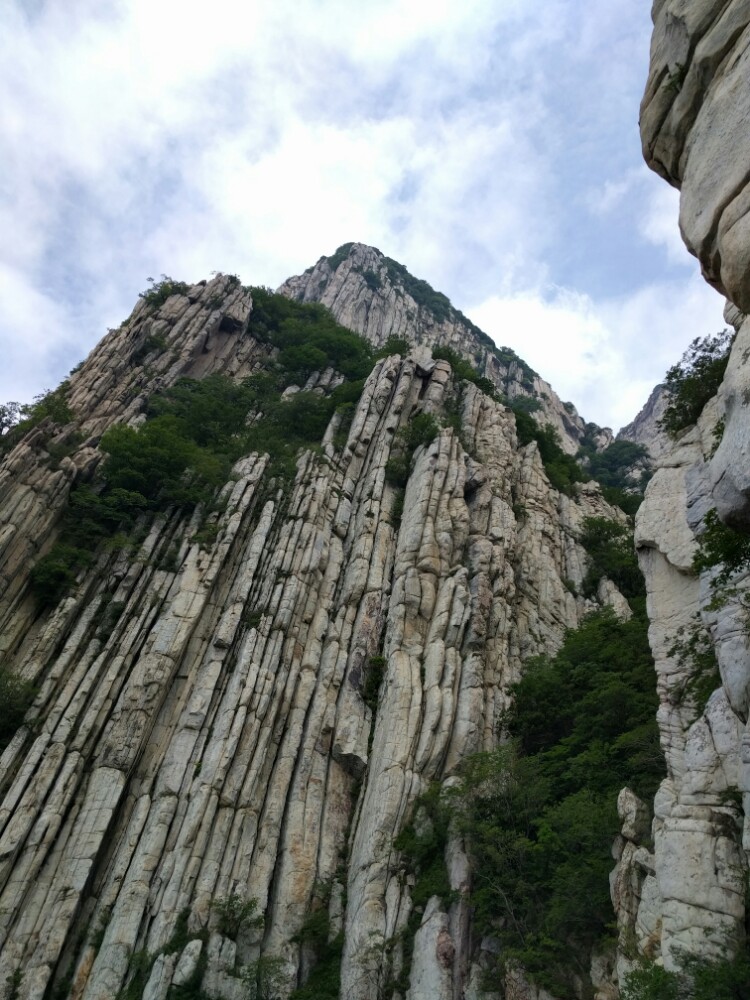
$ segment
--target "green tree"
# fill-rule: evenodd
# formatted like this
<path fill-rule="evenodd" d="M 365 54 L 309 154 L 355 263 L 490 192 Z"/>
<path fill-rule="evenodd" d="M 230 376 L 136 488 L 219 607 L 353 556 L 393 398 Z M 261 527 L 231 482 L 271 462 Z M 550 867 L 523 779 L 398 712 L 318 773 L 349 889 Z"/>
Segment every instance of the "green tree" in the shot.
<path fill-rule="evenodd" d="M 715 335 L 694 339 L 680 361 L 666 372 L 665 385 L 668 396 L 668 404 L 659 426 L 674 438 L 680 431 L 696 422 L 707 402 L 716 394 L 724 376 L 734 335 L 728 328 Z"/>
<path fill-rule="evenodd" d="M 551 485 L 557 490 L 570 494 L 573 490 L 575 482 L 584 482 L 586 477 L 582 469 L 573 457 L 564 452 L 560 445 L 559 435 L 553 426 L 546 423 L 543 428 L 537 424 L 527 411 L 525 404 L 522 408 L 513 407 L 519 444 L 526 445 L 536 440 L 544 467 Z"/>
<path fill-rule="evenodd" d="M 584 518 L 581 543 L 589 555 L 591 563 L 583 585 L 584 595 L 593 596 L 602 577 L 606 576 L 618 587 L 625 597 L 632 599 L 645 596 L 645 582 L 638 565 L 634 547 L 632 530 L 627 526 L 607 518 L 595 517 Z"/>
<path fill-rule="evenodd" d="M 70 588 L 81 569 L 89 565 L 91 558 L 90 552 L 76 546 L 60 542 L 54 546 L 50 552 L 36 563 L 30 572 L 30 587 L 41 606 L 53 606 Z"/>
<path fill-rule="evenodd" d="M 722 601 L 732 576 L 750 567 L 750 534 L 735 530 L 721 521 L 716 509 L 711 509 L 705 516 L 698 549 L 693 559 L 693 569 L 698 572 L 721 567 L 711 584 L 718 601 Z"/>
<path fill-rule="evenodd" d="M 6 747 L 17 730 L 22 724 L 25 716 L 35 696 L 35 687 L 29 682 L 24 680 L 4 666 L 0 666 L 0 752 Z"/>
<path fill-rule="evenodd" d="M 0 405 L 0 435 L 4 435 L 20 421 L 22 413 L 22 408 L 21 404 L 15 401 L 10 401 Z"/>
<path fill-rule="evenodd" d="M 499 938 L 504 961 L 517 961 L 541 984 L 557 995 L 572 995 L 571 976 L 587 977 L 592 949 L 607 939 L 612 916 L 608 885 L 612 842 L 619 829 L 615 803 L 620 789 L 627 784 L 645 799 L 653 795 L 665 771 L 654 717 L 658 702 L 653 687 L 653 664 L 647 637 L 647 621 L 642 602 L 628 622 L 620 621 L 609 607 L 590 615 L 578 629 L 568 631 L 558 655 L 529 662 L 523 678 L 513 688 L 513 703 L 502 721 L 508 742 L 492 753 L 473 756 L 463 766 L 460 785 L 447 796 L 448 807 L 465 835 L 471 859 L 474 885 L 471 896 L 478 928 Z"/>

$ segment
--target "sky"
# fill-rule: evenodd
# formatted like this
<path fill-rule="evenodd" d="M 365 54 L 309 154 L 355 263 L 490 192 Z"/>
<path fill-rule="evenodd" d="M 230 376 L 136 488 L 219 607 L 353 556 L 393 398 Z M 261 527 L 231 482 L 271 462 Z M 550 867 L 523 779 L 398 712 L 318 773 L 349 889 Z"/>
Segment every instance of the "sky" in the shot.
<path fill-rule="evenodd" d="M 197 281 L 218 270 L 273 288 L 349 240 L 372 244 L 441 291 L 499 344 L 512 347 L 588 420 L 617 429 L 634 417 L 654 386 L 694 338 L 723 329 L 721 298 L 704 283 L 677 230 L 678 194 L 644 166 L 639 148 L 638 105 L 646 81 L 651 24 L 649 0 L 431 0 L 428 5 L 398 0 L 134 0 L 3 0 L 0 8 L 0 277 L 0 400 L 26 400 L 57 385 L 106 332 L 127 317 L 149 277 Z"/>

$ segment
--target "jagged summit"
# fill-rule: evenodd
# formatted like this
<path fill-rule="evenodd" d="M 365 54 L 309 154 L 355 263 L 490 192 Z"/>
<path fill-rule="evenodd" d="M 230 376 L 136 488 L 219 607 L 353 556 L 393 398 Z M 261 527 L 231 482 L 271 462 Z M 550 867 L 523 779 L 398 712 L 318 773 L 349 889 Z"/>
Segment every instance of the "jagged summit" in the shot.
<path fill-rule="evenodd" d="M 377 347 L 382 347 L 390 337 L 404 338 L 424 348 L 449 347 L 472 363 L 510 401 L 527 398 L 531 408 L 538 410 L 538 422 L 554 426 L 565 452 L 574 455 L 585 441 L 599 449 L 606 447 L 614 439 L 611 430 L 582 420 L 572 403 L 562 401 L 549 384 L 510 348 L 497 346 L 491 338 L 451 304 L 445 295 L 436 291 L 425 281 L 414 277 L 405 266 L 386 256 L 379 249 L 352 241 L 342 245 L 333 255 L 322 257 L 301 275 L 290 277 L 278 289 L 282 294 L 302 302 L 319 302 L 327 306 L 340 323 L 364 336 Z"/>
<path fill-rule="evenodd" d="M 436 290 L 425 280 L 414 277 L 404 265 L 385 255 L 377 248 L 357 242 L 348 242 L 339 247 L 333 255 L 323 256 L 301 276 L 288 279 L 278 290 L 298 295 L 301 282 L 306 300 L 321 301 L 330 306 L 324 299 L 331 278 L 339 272 L 342 278 L 359 275 L 366 286 L 378 299 L 385 300 L 392 297 L 405 300 L 403 309 L 380 315 L 384 321 L 379 327 L 375 322 L 366 323 L 365 335 L 379 346 L 390 336 L 398 336 L 409 330 L 419 344 L 429 338 L 429 330 L 448 321 L 463 328 L 488 348 L 502 354 L 508 362 L 515 360 L 528 376 L 537 374 L 509 348 L 497 348 L 491 338 L 452 305 L 447 296 Z M 310 283 L 303 282 L 306 276 L 310 277 Z"/>

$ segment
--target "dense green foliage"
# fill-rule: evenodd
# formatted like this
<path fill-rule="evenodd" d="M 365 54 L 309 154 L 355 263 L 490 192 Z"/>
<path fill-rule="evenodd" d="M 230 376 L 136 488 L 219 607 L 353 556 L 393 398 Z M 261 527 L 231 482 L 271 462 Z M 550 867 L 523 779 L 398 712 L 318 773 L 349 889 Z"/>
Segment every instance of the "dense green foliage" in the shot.
<path fill-rule="evenodd" d="M 494 752 L 469 758 L 449 808 L 457 814 L 470 849 L 474 883 L 472 899 L 479 928 L 500 938 L 505 960 L 518 960 L 540 984 L 568 996 L 571 974 L 587 977 L 591 948 L 606 939 L 612 916 L 607 877 L 612 866 L 610 848 L 619 828 L 615 804 L 619 790 L 626 784 L 647 800 L 656 790 L 664 769 L 654 717 L 657 705 L 645 613 L 640 607 L 629 622 L 622 622 L 607 608 L 592 614 L 579 629 L 569 631 L 557 656 L 539 658 L 515 687 L 513 704 L 504 721 L 511 742 Z"/>
<path fill-rule="evenodd" d="M 177 281 L 166 275 L 162 274 L 160 282 L 150 277 L 147 280 L 150 286 L 144 291 L 139 293 L 139 297 L 149 306 L 153 309 L 155 309 L 162 305 L 167 299 L 176 294 L 185 294 L 189 286 L 183 282 Z"/>
<path fill-rule="evenodd" d="M 659 423 L 661 428 L 673 437 L 696 422 L 706 404 L 717 392 L 725 372 L 734 335 L 730 330 L 726 329 L 717 334 L 693 340 L 679 363 L 671 367 L 666 373 L 665 384 L 669 399 L 668 405 Z"/>
<path fill-rule="evenodd" d="M 327 308 L 317 303 L 301 303 L 276 294 L 262 287 L 252 287 L 253 303 L 249 331 L 256 339 L 279 349 L 279 362 L 286 384 L 304 379 L 314 371 L 330 366 L 350 380 L 364 379 L 372 367 L 372 349 L 366 340 L 337 323 Z"/>
<path fill-rule="evenodd" d="M 406 925 L 401 932 L 402 966 L 398 980 L 392 983 L 393 987 L 404 995 L 409 986 L 415 936 L 421 922 L 425 906 L 431 897 L 438 896 L 446 907 L 453 897 L 445 857 L 451 823 L 454 815 L 452 806 L 442 794 L 439 784 L 432 784 L 417 800 L 411 820 L 404 826 L 394 842 L 394 847 L 400 852 L 404 870 L 414 880 L 411 892 L 412 908 Z"/>
<path fill-rule="evenodd" d="M 601 492 L 603 497 L 610 505 L 618 507 L 633 519 L 643 501 L 644 494 L 639 490 L 632 491 L 616 487 L 601 486 Z"/>
<path fill-rule="evenodd" d="M 733 575 L 750 568 L 750 534 L 733 529 L 721 521 L 716 510 L 712 509 L 706 514 L 702 532 L 699 539 L 699 546 L 693 561 L 693 569 L 698 573 L 718 566 L 722 567 L 712 580 L 711 585 L 717 601 L 721 602 L 726 595 L 727 587 Z"/>
<path fill-rule="evenodd" d="M 377 351 L 376 358 L 382 358 L 397 354 L 404 356 L 408 354 L 412 346 L 406 338 L 390 335 L 382 347 Z"/>
<path fill-rule="evenodd" d="M 343 933 L 332 934 L 329 909 L 331 893 L 331 881 L 323 884 L 318 883 L 315 903 L 299 931 L 293 940 L 315 955 L 315 963 L 305 983 L 290 994 L 289 1000 L 339 1000 L 341 959 L 343 947 Z"/>
<path fill-rule="evenodd" d="M 461 357 L 457 352 L 447 347 L 435 347 L 432 351 L 433 359 L 438 360 L 446 360 L 451 366 L 455 376 L 459 379 L 468 381 L 476 385 L 483 392 L 492 398 L 497 398 L 497 393 L 494 385 L 490 379 L 480 375 L 472 365 Z"/>
<path fill-rule="evenodd" d="M 672 972 L 654 964 L 647 963 L 626 976 L 621 991 L 622 1000 L 681 1000 L 688 997 L 692 1000 L 750 1000 L 750 952 L 747 947 L 742 948 L 733 956 L 727 955 L 714 961 L 690 956 L 684 957 L 679 972 Z"/>
<path fill-rule="evenodd" d="M 332 939 L 322 944 L 318 953 L 318 960 L 305 984 L 299 987 L 289 995 L 289 1000 L 339 1000 L 340 992 L 340 982 L 341 960 L 343 948 L 343 935 L 338 935 Z"/>
<path fill-rule="evenodd" d="M 35 690 L 32 684 L 17 676 L 5 666 L 0 666 L 0 752 L 6 747 L 17 730 L 21 725 L 35 695 Z"/>
<path fill-rule="evenodd" d="M 618 506 L 631 516 L 635 515 L 642 501 L 645 488 L 651 475 L 648 450 L 644 446 L 625 440 L 617 440 L 600 452 L 591 444 L 584 444 L 579 453 L 579 457 L 591 478 L 597 480 L 602 488 L 602 495 L 612 504 Z M 637 478 L 633 478 L 630 473 L 639 467 L 643 470 Z"/>
<path fill-rule="evenodd" d="M 518 440 L 521 445 L 529 444 L 532 440 L 537 442 L 541 458 L 550 483 L 555 489 L 569 494 L 573 492 L 575 483 L 585 481 L 587 477 L 575 459 L 564 452 L 560 445 L 558 433 L 549 423 L 541 428 L 525 410 L 512 407 L 515 415 Z"/>
<path fill-rule="evenodd" d="M 334 273 L 338 268 L 348 257 L 354 243 L 350 241 L 338 247 L 338 248 L 334 254 L 327 258 L 328 265 Z"/>
<path fill-rule="evenodd" d="M 419 413 L 403 428 L 397 433 L 391 456 L 386 466 L 386 479 L 390 484 L 400 488 L 405 488 L 410 472 L 414 453 L 418 447 L 430 445 L 441 429 L 432 414 Z"/>
<path fill-rule="evenodd" d="M 377 273 L 371 269 L 364 269 L 361 273 L 367 287 L 372 291 L 376 291 L 380 289 L 382 285 L 382 281 Z"/>
<path fill-rule="evenodd" d="M 235 893 L 228 897 L 214 899 L 211 904 L 211 908 L 217 914 L 217 928 L 220 934 L 235 941 L 243 928 L 262 928 L 264 923 L 264 917 L 258 914 L 258 900 L 254 898 L 245 898 Z"/>
<path fill-rule="evenodd" d="M 275 476 L 293 477 L 299 448 L 319 443 L 337 407 L 349 418 L 374 359 L 366 341 L 337 324 L 323 306 L 297 303 L 262 289 L 254 289 L 253 334 L 260 340 L 279 349 L 278 360 L 268 373 L 256 375 L 238 384 L 217 373 L 202 380 L 184 379 L 149 400 L 145 423 L 138 428 L 115 425 L 104 434 L 99 445 L 105 456 L 94 485 L 80 485 L 72 491 L 59 544 L 35 565 L 31 575 L 31 587 L 42 605 L 54 604 L 66 592 L 99 544 L 133 528 L 138 517 L 175 507 L 210 506 L 218 488 L 227 481 L 232 463 L 253 451 L 271 455 L 270 473 Z M 347 379 L 327 396 L 302 391 L 282 400 L 283 388 L 307 378 L 311 371 L 331 366 Z M 65 416 L 63 387 L 36 407 L 43 415 Z M 174 282 L 167 278 L 152 290 L 161 295 L 174 294 Z M 210 532 L 204 531 L 197 540 L 210 542 Z M 420 430 L 418 420 L 408 429 L 412 435 Z M 150 305 L 159 303 L 143 294 Z"/>
<path fill-rule="evenodd" d="M 66 399 L 70 386 L 66 379 L 56 389 L 36 396 L 31 404 L 20 404 L 16 401 L 0 405 L 0 453 L 7 451 L 16 445 L 24 435 L 47 419 L 60 427 L 68 423 L 74 418 Z"/>
<path fill-rule="evenodd" d="M 645 596 L 645 584 L 637 562 L 631 528 L 606 518 L 589 517 L 584 520 L 581 541 L 589 556 L 591 562 L 584 583 L 584 596 L 593 596 L 602 577 L 606 576 L 616 585 L 623 595 L 629 599 Z"/>
<path fill-rule="evenodd" d="M 91 552 L 85 548 L 61 542 L 53 546 L 52 550 L 35 564 L 30 573 L 30 586 L 40 605 L 49 606 L 56 604 L 70 588 L 80 570 L 88 566 L 91 560 Z"/>
<path fill-rule="evenodd" d="M 642 445 L 622 439 L 613 441 L 605 450 L 597 452 L 594 448 L 582 449 L 592 478 L 596 479 L 601 485 L 623 489 L 634 484 L 628 475 L 629 470 L 638 464 L 649 461 L 649 454 L 647 449 Z"/>
<path fill-rule="evenodd" d="M 448 839 L 450 817 L 441 800 L 440 787 L 434 784 L 420 797 L 412 820 L 402 828 L 394 843 L 394 847 L 401 853 L 406 870 L 416 878 L 411 898 L 414 907 L 421 910 L 432 896 L 436 895 L 445 901 L 450 900 L 451 890 L 445 865 L 444 854 Z"/>
<path fill-rule="evenodd" d="M 513 398 L 512 406 L 514 413 L 524 413 L 528 414 L 539 411 L 542 407 L 541 401 L 535 397 L 529 396 L 517 396 Z"/>
<path fill-rule="evenodd" d="M 242 969 L 241 978 L 245 987 L 247 1000 L 282 1000 L 285 985 L 284 962 L 282 958 L 274 956 L 262 956 Z"/>
<path fill-rule="evenodd" d="M 596 439 L 600 429 L 594 424 L 587 424 L 578 457 L 586 472 L 587 477 L 599 482 L 603 496 L 611 504 L 619 507 L 631 516 L 635 515 L 643 499 L 645 488 L 652 474 L 648 451 L 644 446 L 625 440 L 616 440 L 601 452 L 597 450 Z M 640 475 L 631 475 L 640 469 Z"/>

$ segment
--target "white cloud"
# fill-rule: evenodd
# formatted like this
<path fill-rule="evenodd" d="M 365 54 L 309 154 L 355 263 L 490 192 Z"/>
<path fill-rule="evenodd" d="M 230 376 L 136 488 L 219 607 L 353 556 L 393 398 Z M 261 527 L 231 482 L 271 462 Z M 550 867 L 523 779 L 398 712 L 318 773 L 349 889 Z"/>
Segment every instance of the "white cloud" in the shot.
<path fill-rule="evenodd" d="M 678 360 L 692 339 L 722 329 L 722 300 L 695 274 L 686 280 L 651 284 L 631 295 L 608 301 L 593 301 L 590 297 L 565 289 L 534 289 L 509 297 L 492 297 L 465 312 L 499 344 L 513 348 L 554 387 L 562 398 L 573 400 L 585 419 L 616 429 L 631 421 L 668 368 Z"/>
<path fill-rule="evenodd" d="M 59 331 L 68 327 L 68 319 L 63 308 L 58 307 L 50 298 L 30 285 L 22 271 L 0 262 L 0 298 L 8 327 L 16 334 L 2 339 L 3 366 L 0 374 L 3 384 L 2 400 L 30 401 L 38 393 L 55 387 L 74 362 L 67 362 L 75 351 L 72 337 L 60 338 Z"/>
<path fill-rule="evenodd" d="M 596 216 L 606 219 L 618 212 L 625 212 L 633 216 L 638 233 L 648 243 L 665 251 L 669 263 L 694 268 L 694 264 L 687 251 L 679 231 L 679 192 L 654 175 L 643 163 L 622 176 L 606 180 L 604 184 L 590 192 L 585 199 L 586 208 Z"/>
<path fill-rule="evenodd" d="M 191 0 L 45 0 L 32 16 L 21 0 L 11 1 L 0 12 L 0 144 L 4 167 L 0 226 L 14 237 L 1 248 L 0 347 L 11 361 L 0 374 L 0 398 L 22 397 L 49 386 L 128 313 L 148 274 L 198 280 L 214 269 L 237 272 L 247 281 L 274 285 L 350 239 L 373 243 L 460 303 L 483 302 L 473 317 L 512 346 L 592 419 L 605 414 L 628 365 L 644 388 L 622 419 L 629 420 L 654 379 L 627 350 L 644 351 L 635 331 L 650 310 L 663 322 L 691 316 L 678 297 L 689 297 L 697 321 L 705 307 L 690 281 L 669 285 L 648 273 L 621 297 L 547 287 L 568 258 L 571 231 L 594 258 L 611 252 L 624 225 L 652 260 L 681 260 L 671 191 L 621 153 L 621 129 L 633 130 L 647 52 L 648 17 L 639 0 L 616 0 L 590 11 L 569 0 L 545 0 L 543 17 L 523 0 L 434 0 L 428 13 L 401 0 L 318 0 L 314 5 L 282 0 L 215 0 L 210 6 Z M 26 363 L 16 345 L 31 340 Z M 659 375 L 681 349 L 659 362 Z"/>
<path fill-rule="evenodd" d="M 614 179 L 607 179 L 602 186 L 589 192 L 585 200 L 586 207 L 596 216 L 606 217 L 616 210 L 622 208 L 631 194 L 640 176 L 640 171 L 633 170 L 628 172 L 625 176 Z"/>
<path fill-rule="evenodd" d="M 652 244 L 665 250 L 668 258 L 672 263 L 695 265 L 687 250 L 679 231 L 679 192 L 665 183 L 652 184 L 645 207 L 645 211 L 639 222 L 639 229 L 645 239 Z"/>

